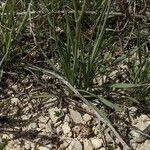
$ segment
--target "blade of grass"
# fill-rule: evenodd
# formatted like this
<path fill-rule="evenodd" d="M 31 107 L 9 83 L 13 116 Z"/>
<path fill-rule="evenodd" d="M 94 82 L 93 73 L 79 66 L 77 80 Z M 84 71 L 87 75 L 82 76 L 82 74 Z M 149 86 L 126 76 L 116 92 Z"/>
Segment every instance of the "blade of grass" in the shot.
<path fill-rule="evenodd" d="M 146 84 L 137 84 L 123 83 L 116 83 L 118 84 L 114 84 L 109 87 L 114 88 L 126 88 L 124 89 L 129 88 L 134 88 L 144 86 Z"/>
<path fill-rule="evenodd" d="M 114 104 L 101 96 L 93 94 L 93 93 L 83 90 L 78 90 L 80 91 L 90 95 L 93 97 L 97 98 L 99 100 L 107 106 L 111 108 L 117 110 L 115 109 L 119 109 L 117 105 L 115 104 Z"/>

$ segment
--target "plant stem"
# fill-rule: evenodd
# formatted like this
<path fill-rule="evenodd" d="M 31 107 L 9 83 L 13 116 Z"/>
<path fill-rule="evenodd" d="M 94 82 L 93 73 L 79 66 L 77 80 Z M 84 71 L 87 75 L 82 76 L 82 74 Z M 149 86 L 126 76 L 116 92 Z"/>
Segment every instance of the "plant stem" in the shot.
<path fill-rule="evenodd" d="M 77 68 L 78 51 L 78 46 L 79 40 L 80 30 L 80 26 L 81 20 L 83 16 L 85 9 L 87 0 L 84 0 L 81 11 L 78 17 L 78 10 L 76 5 L 75 0 L 73 0 L 73 3 L 75 11 L 75 21 L 76 25 L 75 30 L 75 42 L 74 55 L 74 59 L 73 63 L 74 61 L 73 68 L 73 72 L 76 76 Z M 76 78 L 74 75 L 74 84 L 75 82 L 75 78 Z"/>

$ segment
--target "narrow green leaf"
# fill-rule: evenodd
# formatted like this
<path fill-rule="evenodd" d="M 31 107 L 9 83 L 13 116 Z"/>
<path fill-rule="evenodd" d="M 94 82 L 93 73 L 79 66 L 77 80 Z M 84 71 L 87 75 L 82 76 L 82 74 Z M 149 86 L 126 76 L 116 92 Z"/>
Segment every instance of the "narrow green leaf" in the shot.
<path fill-rule="evenodd" d="M 102 97 L 103 96 L 96 95 L 90 92 L 83 90 L 78 90 L 80 91 L 88 94 L 98 99 L 107 106 L 113 109 L 118 109 L 118 106 L 115 104 Z"/>
<path fill-rule="evenodd" d="M 143 86 L 143 84 L 137 84 L 123 83 L 116 83 L 118 84 L 114 84 L 109 87 L 114 88 L 133 88 Z"/>

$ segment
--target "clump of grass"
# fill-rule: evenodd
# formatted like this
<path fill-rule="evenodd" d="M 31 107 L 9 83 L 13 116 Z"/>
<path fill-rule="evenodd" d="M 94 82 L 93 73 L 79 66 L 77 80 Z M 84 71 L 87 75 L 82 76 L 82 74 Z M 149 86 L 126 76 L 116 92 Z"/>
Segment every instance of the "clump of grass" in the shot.
<path fill-rule="evenodd" d="M 137 16 L 134 11 L 130 14 L 130 12 L 125 13 L 123 9 L 124 5 L 118 4 L 119 6 L 114 8 L 110 6 L 118 5 L 110 0 L 98 0 L 90 2 L 86 0 L 59 1 L 53 0 L 39 0 L 35 2 L 31 0 L 27 1 L 7 0 L 0 9 L 0 17 L 1 21 L 0 26 L 0 80 L 5 76 L 2 75 L 14 65 L 15 73 L 18 68 L 18 64 L 21 62 L 29 62 L 43 66 L 47 66 L 60 75 L 71 85 L 72 89 L 86 96 L 90 97 L 88 102 L 92 108 L 98 112 L 102 117 L 106 119 L 107 114 L 92 104 L 90 99 L 97 99 L 102 104 L 115 111 L 118 107 L 114 102 L 117 100 L 109 95 L 116 93 L 119 100 L 124 97 L 137 103 L 144 101 L 148 103 L 150 99 L 149 91 L 150 89 L 150 56 L 148 51 L 147 53 L 148 46 L 147 45 L 148 41 L 145 42 L 145 37 L 142 36 L 140 27 L 136 25 L 135 20 Z M 123 71 L 127 78 L 121 80 L 116 77 L 109 79 L 109 75 L 120 65 L 127 65 L 127 69 Z M 107 81 L 98 86 L 93 81 L 97 78 L 97 74 L 101 77 L 106 76 Z M 131 4 L 131 8 L 134 6 L 140 9 L 140 5 L 135 2 Z M 112 12 L 118 8 L 119 8 L 120 13 Z M 114 53 L 118 53 L 118 49 L 122 49 L 119 52 L 119 57 Z M 17 55 L 20 59 L 15 59 Z M 122 18 L 123 23 L 119 22 Z M 96 85 L 97 91 L 94 88 Z M 118 89 L 121 89 L 120 94 Z M 114 27 L 116 29 L 109 29 Z M 72 91 L 71 94 L 68 96 L 72 96 Z"/>

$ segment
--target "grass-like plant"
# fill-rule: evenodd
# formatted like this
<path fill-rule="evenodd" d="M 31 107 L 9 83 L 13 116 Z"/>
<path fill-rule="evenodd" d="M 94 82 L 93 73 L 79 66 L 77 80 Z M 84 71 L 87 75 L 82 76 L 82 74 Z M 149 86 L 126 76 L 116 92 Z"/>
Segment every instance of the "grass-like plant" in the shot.
<path fill-rule="evenodd" d="M 129 39 L 134 35 L 135 43 L 137 43 L 137 49 L 130 48 L 127 52 L 125 51 L 118 57 L 115 60 L 113 54 L 116 51 L 115 46 L 120 42 L 116 41 L 116 31 L 111 32 L 106 32 L 106 28 L 114 26 L 110 23 L 112 19 L 116 23 L 117 14 L 120 17 L 127 17 L 126 14 L 114 13 L 112 12 L 114 8 L 112 8 L 113 1 L 109 0 L 97 0 L 93 1 L 83 0 L 62 1 L 50 0 L 39 0 L 35 1 L 31 0 L 26 1 L 24 0 L 6 0 L 0 8 L 0 50 L 0 81 L 3 77 L 3 73 L 9 69 L 14 65 L 15 71 L 18 69 L 14 64 L 14 60 L 19 64 L 21 60 L 34 63 L 43 64 L 50 67 L 51 72 L 39 67 L 31 67 L 51 74 L 63 81 L 63 82 L 71 91 L 67 96 L 77 96 L 91 108 L 100 118 L 105 120 L 118 137 L 120 137 L 111 125 L 105 113 L 94 105 L 91 99 L 97 99 L 100 103 L 109 108 L 115 110 L 119 107 L 111 101 L 110 97 L 108 101 L 104 93 L 119 93 L 117 89 L 122 89 L 121 91 L 123 96 L 138 103 L 144 101 L 148 102 L 150 99 L 150 58 L 149 53 L 144 51 L 144 49 L 139 28 L 136 33 L 132 33 Z M 116 78 L 103 85 L 96 87 L 103 90 L 94 91 L 93 85 L 95 86 L 93 82 L 97 76 L 97 75 L 109 77 L 109 75 L 119 64 L 127 64 L 127 69 L 125 73 L 128 77 L 119 83 Z M 32 51 L 40 55 L 40 60 L 33 56 L 29 57 Z M 19 60 L 15 59 L 15 55 L 19 55 Z M 90 99 L 85 99 L 84 95 L 90 97 Z M 131 20 L 128 20 L 124 27 L 128 24 Z M 32 62 L 32 58 L 36 60 Z M 123 144 L 125 143 L 120 139 Z"/>

